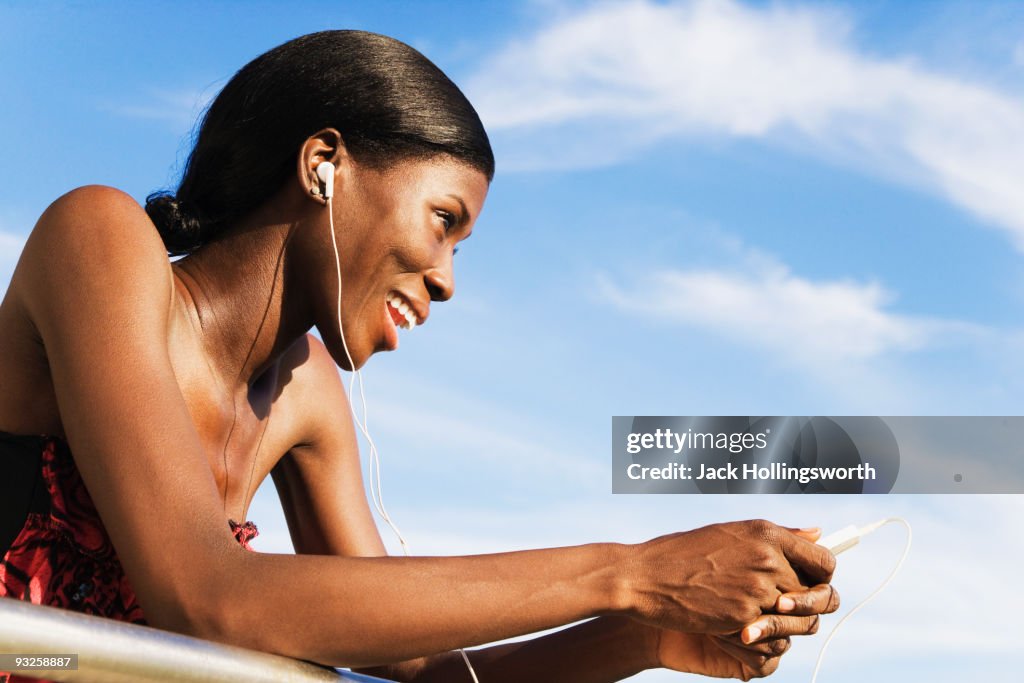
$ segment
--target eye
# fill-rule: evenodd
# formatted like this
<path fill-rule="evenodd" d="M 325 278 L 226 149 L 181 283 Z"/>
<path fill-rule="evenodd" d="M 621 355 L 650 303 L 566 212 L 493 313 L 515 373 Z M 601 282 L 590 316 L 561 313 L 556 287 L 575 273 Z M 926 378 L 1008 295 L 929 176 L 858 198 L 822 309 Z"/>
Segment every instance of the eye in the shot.
<path fill-rule="evenodd" d="M 447 233 L 457 226 L 457 220 L 455 215 L 447 211 L 439 210 L 434 213 L 442 220 L 444 231 Z"/>

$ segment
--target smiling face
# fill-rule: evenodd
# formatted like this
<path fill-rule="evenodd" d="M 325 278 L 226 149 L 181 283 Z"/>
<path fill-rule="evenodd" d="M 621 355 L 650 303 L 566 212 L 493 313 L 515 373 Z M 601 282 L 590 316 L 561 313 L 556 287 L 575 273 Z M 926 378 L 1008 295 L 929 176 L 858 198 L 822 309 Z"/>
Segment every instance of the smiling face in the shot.
<path fill-rule="evenodd" d="M 341 265 L 342 307 L 341 319 L 346 340 L 355 368 L 360 368 L 373 353 L 398 348 L 400 330 L 410 330 L 426 322 L 431 302 L 449 300 L 454 293 L 453 257 L 457 243 L 468 237 L 483 205 L 489 185 L 485 175 L 473 167 L 445 156 L 431 159 L 403 161 L 384 171 L 353 163 L 338 171 L 332 207 Z M 337 288 L 334 254 L 329 235 L 323 235 L 329 266 L 324 272 L 321 291 L 329 294 L 317 317 L 317 327 L 337 364 L 349 367 L 337 330 Z"/>

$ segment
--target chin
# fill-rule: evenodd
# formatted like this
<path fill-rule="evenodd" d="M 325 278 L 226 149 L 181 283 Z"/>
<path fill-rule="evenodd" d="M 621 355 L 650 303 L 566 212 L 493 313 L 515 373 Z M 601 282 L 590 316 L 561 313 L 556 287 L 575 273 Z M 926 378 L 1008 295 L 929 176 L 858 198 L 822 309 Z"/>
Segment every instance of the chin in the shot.
<path fill-rule="evenodd" d="M 354 349 L 350 347 L 349 351 L 351 355 L 352 361 L 351 367 L 345 353 L 344 348 L 339 348 L 340 359 L 336 359 L 336 363 L 344 370 L 351 371 L 360 370 L 367 362 L 372 353 L 368 354 L 358 349 Z"/>
<path fill-rule="evenodd" d="M 351 365 L 345 351 L 345 347 L 340 337 L 336 335 L 326 336 L 320 326 L 316 326 L 322 340 L 324 341 L 324 345 L 336 366 L 344 370 L 349 371 L 358 370 L 365 364 L 372 352 L 368 354 L 357 342 L 349 346 L 349 350 L 352 360 Z"/>

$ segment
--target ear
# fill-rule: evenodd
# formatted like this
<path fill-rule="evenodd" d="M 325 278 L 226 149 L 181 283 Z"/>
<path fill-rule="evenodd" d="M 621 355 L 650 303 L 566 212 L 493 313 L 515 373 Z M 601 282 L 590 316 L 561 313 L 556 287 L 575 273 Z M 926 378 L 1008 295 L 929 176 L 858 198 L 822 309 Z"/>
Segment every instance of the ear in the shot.
<path fill-rule="evenodd" d="M 324 187 L 317 175 L 316 168 L 325 161 L 331 162 L 335 167 L 335 194 L 342 185 L 342 177 L 347 174 L 351 159 L 347 152 L 341 135 L 335 128 L 326 128 L 307 138 L 300 149 L 296 172 L 299 185 L 306 196 L 319 203 L 327 203 L 323 198 Z"/>

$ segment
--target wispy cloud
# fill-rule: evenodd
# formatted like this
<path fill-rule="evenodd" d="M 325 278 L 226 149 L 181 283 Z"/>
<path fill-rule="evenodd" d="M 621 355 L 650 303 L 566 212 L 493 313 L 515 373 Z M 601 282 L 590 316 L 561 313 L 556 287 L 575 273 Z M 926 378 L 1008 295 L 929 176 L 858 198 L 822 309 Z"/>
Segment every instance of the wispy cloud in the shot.
<path fill-rule="evenodd" d="M 0 228 L 0 256 L 7 260 L 12 260 L 16 261 L 21 252 L 26 240 L 25 236 L 17 235 Z"/>
<path fill-rule="evenodd" d="M 1015 65 L 1019 67 L 1024 67 L 1024 40 L 1020 40 L 1014 47 L 1013 52 L 1013 60 Z"/>
<path fill-rule="evenodd" d="M 200 89 L 190 89 L 150 88 L 137 101 L 127 102 L 105 102 L 100 105 L 100 109 L 122 117 L 166 122 L 176 127 L 191 126 L 205 109 L 221 84 L 216 84 Z"/>
<path fill-rule="evenodd" d="M 630 281 L 614 280 L 605 274 L 598 279 L 601 294 L 620 310 L 716 334 L 741 346 L 762 350 L 781 358 L 818 369 L 830 365 L 868 360 L 885 354 L 915 351 L 941 340 L 945 343 L 956 337 L 983 333 L 981 327 L 962 322 L 906 315 L 888 310 L 896 297 L 879 282 L 847 280 L 812 280 L 793 273 L 787 266 L 769 256 L 751 251 L 737 265 L 717 268 L 679 269 L 664 268 Z"/>
<path fill-rule="evenodd" d="M 607 471 L 603 464 L 584 456 L 553 447 L 543 439 L 533 436 L 536 432 L 522 423 L 525 415 L 517 419 L 515 433 L 508 428 L 512 421 L 507 414 L 492 409 L 490 420 L 481 410 L 478 414 L 457 416 L 442 411 L 388 401 L 382 403 L 382 412 L 387 415 L 394 434 L 414 441 L 445 444 L 447 466 L 455 469 L 470 465 L 491 470 L 497 466 L 501 467 L 503 479 L 518 478 L 525 482 L 535 482 L 540 471 L 552 483 L 562 484 L 569 483 L 594 490 L 603 489 L 607 486 Z"/>
<path fill-rule="evenodd" d="M 850 39 L 852 19 L 834 9 L 773 4 L 754 8 L 728 0 L 700 0 L 663 4 L 641 1 L 601 4 L 557 19 L 534 34 L 506 47 L 480 68 L 467 84 L 488 128 L 517 142 L 504 156 L 522 167 L 609 164 L 664 139 L 707 134 L 795 142 L 809 152 L 873 173 L 926 187 L 978 216 L 1008 231 L 1020 249 L 1024 244 L 1024 103 L 1008 93 L 929 70 L 912 59 L 885 60 L 859 52 Z"/>
<path fill-rule="evenodd" d="M 8 232 L 0 226 L 0 299 L 4 296 L 25 243 L 25 237 Z"/>

